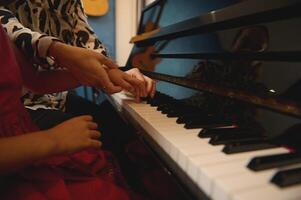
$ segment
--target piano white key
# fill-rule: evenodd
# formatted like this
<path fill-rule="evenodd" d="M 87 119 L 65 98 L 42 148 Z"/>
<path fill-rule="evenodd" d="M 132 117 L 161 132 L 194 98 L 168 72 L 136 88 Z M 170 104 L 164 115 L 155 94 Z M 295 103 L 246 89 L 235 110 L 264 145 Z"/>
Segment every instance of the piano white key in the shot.
<path fill-rule="evenodd" d="M 200 138 L 197 136 L 199 131 L 198 129 L 194 132 L 189 133 L 185 133 L 184 129 L 183 134 L 174 135 L 176 136 L 166 138 L 166 139 L 170 144 L 174 150 L 171 152 L 171 156 L 178 162 L 182 162 L 179 160 L 183 160 L 183 162 L 188 162 L 184 160 L 186 156 L 186 155 L 190 155 L 191 152 L 193 156 L 196 151 L 198 154 L 202 154 L 214 152 L 220 152 L 221 148 L 221 147 L 217 146 L 213 146 L 208 143 L 208 140 L 204 140 Z"/>
<path fill-rule="evenodd" d="M 251 188 L 255 186 L 255 188 L 258 183 L 264 184 L 263 183 L 269 182 L 269 178 L 277 171 L 275 170 L 267 170 L 269 171 L 258 172 L 258 174 L 254 174 L 242 173 L 230 175 L 233 177 L 227 177 L 229 176 L 214 181 L 214 185 L 212 193 L 212 198 L 218 200 L 229 200 L 233 197 L 230 195 L 232 195 L 236 193 L 240 190 L 248 185 L 247 188 Z"/>
<path fill-rule="evenodd" d="M 176 161 L 178 159 L 179 151 L 179 146 L 185 146 L 190 144 L 191 145 L 196 141 L 197 137 L 195 134 L 195 132 L 191 132 L 189 133 L 185 132 L 185 129 L 183 129 L 176 132 L 179 134 L 172 134 L 170 135 L 165 133 L 162 135 L 169 144 L 170 148 L 171 146 L 170 153 L 169 151 L 171 157 Z"/>
<path fill-rule="evenodd" d="M 229 154 L 229 155 L 222 153 L 213 154 L 209 155 L 199 156 L 198 160 L 199 159 L 197 167 L 198 167 L 198 186 L 203 189 L 206 194 L 211 195 L 212 187 L 212 181 L 218 177 L 223 176 L 229 174 L 234 174 L 238 175 L 234 169 L 243 170 L 250 159 L 256 156 L 266 155 L 271 154 L 275 154 L 287 152 L 287 149 L 283 148 L 273 148 L 275 149 L 261 150 L 248 152 L 233 154 Z M 233 170 L 228 170 L 228 171 L 223 169 L 223 164 L 234 162 L 236 162 L 239 161 L 237 166 L 233 166 Z M 241 162 L 245 163 L 242 167 Z"/>
<path fill-rule="evenodd" d="M 200 155 L 209 155 L 207 154 L 213 155 L 219 153 L 221 153 L 221 148 L 222 150 L 223 146 L 211 146 L 207 143 L 203 143 L 205 144 L 200 144 L 196 146 L 188 146 L 181 148 L 178 154 L 177 161 L 177 162 L 181 168 L 185 171 L 190 178 L 196 183 L 198 182 L 198 168 L 196 167 L 192 167 L 192 165 L 190 162 L 190 158 L 191 156 Z"/>
<path fill-rule="evenodd" d="M 161 142 L 163 148 L 169 155 L 174 147 L 170 142 L 169 139 L 172 138 L 184 135 L 190 133 L 187 133 L 183 132 L 182 127 L 174 126 L 169 126 L 165 123 L 161 122 L 155 123 L 152 122 L 153 127 L 157 127 L 156 131 L 158 131 L 155 137 L 153 138 L 160 138 L 160 141 L 156 141 L 160 143 Z"/>
<path fill-rule="evenodd" d="M 156 108 L 151 107 L 147 104 L 139 104 L 132 102 L 124 102 L 124 107 L 137 121 L 144 129 L 146 129 L 151 137 L 158 142 L 161 142 L 161 138 L 156 126 L 157 126 L 156 123 L 152 122 L 152 120 L 157 119 L 157 120 L 161 118 L 161 120 L 166 120 L 164 116 L 159 115 L 159 113 L 154 109 Z M 171 124 L 173 125 L 175 124 L 171 123 L 167 125 L 170 126 Z"/>
<path fill-rule="evenodd" d="M 202 139 L 197 136 L 202 129 L 194 129 L 188 130 L 182 127 L 176 126 L 168 126 L 166 123 L 167 120 L 151 120 L 150 118 L 150 123 L 160 131 L 159 135 L 165 137 L 160 139 L 157 138 L 157 142 L 160 143 L 163 148 L 170 156 L 182 169 L 188 173 L 187 164 L 187 159 L 188 155 L 192 155 L 207 154 L 213 152 L 220 152 L 223 147 L 221 146 L 213 146 L 208 143 L 209 139 Z M 176 124 L 176 119 L 170 119 L 170 121 L 174 121 Z M 197 178 L 197 176 L 193 176 L 191 177 Z"/>
<path fill-rule="evenodd" d="M 271 184 L 270 180 L 275 173 L 280 170 L 290 169 L 292 168 L 299 167 L 301 166 L 300 164 L 296 164 L 280 168 L 275 168 L 273 169 L 256 172 L 248 169 L 249 168 L 244 168 L 244 170 L 239 170 L 243 172 L 244 173 L 240 173 L 239 176 L 234 175 L 229 176 L 225 176 L 221 178 L 215 179 L 213 189 L 212 195 L 213 199 L 224 200 L 230 200 L 234 194 L 238 194 L 239 193 L 251 189 L 249 188 L 264 187 Z"/>
<path fill-rule="evenodd" d="M 188 135 L 191 135 L 195 133 L 195 131 L 190 130 L 186 132 L 183 131 L 183 129 L 175 129 L 177 130 L 170 129 L 166 129 L 168 130 L 161 131 L 160 134 L 162 137 L 162 141 L 163 139 L 166 145 L 168 149 L 169 148 L 167 152 L 170 154 L 168 155 L 173 155 L 177 154 L 178 153 L 176 149 L 174 148 L 178 148 L 176 146 L 177 143 L 173 143 L 174 140 L 178 141 L 179 138 L 185 138 L 180 141 L 184 142 L 188 140 L 190 141 L 191 137 L 190 139 L 191 136 L 188 137 L 190 138 L 187 138 L 187 134 Z M 195 135 L 192 139 L 196 140 L 195 139 L 196 136 Z M 185 144 L 187 144 L 186 142 Z M 176 156 L 172 156 L 174 157 Z"/>
<path fill-rule="evenodd" d="M 164 131 L 160 132 L 160 133 L 165 139 L 167 145 L 171 148 L 167 151 L 171 157 L 178 163 L 181 168 L 189 174 L 189 173 L 194 175 L 190 177 L 196 178 L 195 173 L 190 171 L 187 167 L 188 166 L 187 161 L 188 163 L 187 157 L 190 155 L 196 155 L 212 153 L 212 152 L 221 153 L 221 148 L 222 150 L 223 146 L 213 146 L 208 143 L 209 139 L 207 139 L 199 138 L 198 135 L 201 130 L 202 129 L 186 129 L 182 127 L 178 129 L 170 132 L 170 128 Z"/>
<path fill-rule="evenodd" d="M 142 107 L 146 106 L 151 107 L 146 104 L 144 106 L 132 103 L 129 107 L 130 108 L 137 114 L 139 115 L 143 115 L 143 119 L 140 120 L 145 122 L 143 122 L 143 124 L 152 128 L 152 131 L 149 131 L 149 133 L 158 143 L 162 145 L 163 149 L 169 153 L 172 148 L 170 144 L 166 139 L 171 137 L 175 135 L 184 135 L 189 134 L 190 131 L 186 131 L 183 126 L 185 126 L 181 124 L 177 124 L 176 122 L 176 118 L 168 118 L 156 110 L 157 109 L 153 107 L 146 109 Z M 163 132 L 166 137 L 162 139 L 162 134 Z M 198 132 L 201 130 L 199 129 L 196 131 Z M 145 110 L 147 110 L 147 111 L 145 115 Z"/>
<path fill-rule="evenodd" d="M 270 200 L 297 200 L 301 199 L 301 185 L 298 185 L 285 188 L 280 188 L 275 185 L 271 184 L 261 187 L 251 188 L 243 192 L 234 195 L 233 200 L 252 200 L 257 199 Z"/>
<path fill-rule="evenodd" d="M 184 126 L 176 124 L 176 118 L 168 118 L 162 115 L 159 114 L 160 117 L 156 118 L 152 116 L 148 115 L 144 115 L 144 119 L 145 117 L 152 126 L 157 128 L 156 129 L 160 131 L 160 135 L 164 133 L 165 139 L 159 141 L 164 141 L 165 145 L 169 143 L 169 150 L 167 150 L 170 154 L 172 158 L 176 160 L 184 170 L 187 162 L 186 156 L 192 154 L 211 152 L 214 148 L 216 151 L 220 151 L 223 147 L 214 147 L 208 144 L 208 139 L 202 139 L 197 136 L 201 129 L 196 129 L 188 130 L 182 127 Z M 134 105 L 132 108 L 137 112 L 143 111 L 143 109 L 137 109 Z M 163 116 L 166 118 L 161 120 L 162 116 Z M 141 108 L 144 106 L 136 106 Z M 185 146 L 187 146 L 187 152 L 185 147 Z M 204 148 L 204 146 L 205 145 L 208 147 Z M 158 112 L 155 108 L 155 112 Z M 206 150 L 210 148 L 210 151 Z M 172 134 L 175 132 L 177 134 Z M 192 148 L 190 147 L 195 146 Z M 151 110 L 153 109 L 148 109 Z"/>
<path fill-rule="evenodd" d="M 220 154 L 224 146 L 221 145 L 217 146 L 213 146 L 209 144 L 206 140 L 204 142 L 202 139 L 198 139 L 200 140 L 199 143 L 194 144 L 187 146 L 186 146 L 180 149 L 178 160 L 179 165 L 182 166 L 183 169 L 188 170 L 188 164 L 190 157 L 195 156 L 206 154 L 214 153 L 215 152 Z"/>

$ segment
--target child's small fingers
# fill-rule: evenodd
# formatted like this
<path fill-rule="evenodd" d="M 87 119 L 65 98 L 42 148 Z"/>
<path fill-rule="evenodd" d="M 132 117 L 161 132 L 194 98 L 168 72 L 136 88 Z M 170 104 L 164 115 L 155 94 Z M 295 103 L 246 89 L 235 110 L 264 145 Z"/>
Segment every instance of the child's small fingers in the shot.
<path fill-rule="evenodd" d="M 88 122 L 88 128 L 94 130 L 98 128 L 98 124 L 94 122 Z"/>
<path fill-rule="evenodd" d="M 94 148 L 100 148 L 102 146 L 102 142 L 98 140 L 93 140 L 93 138 L 90 142 L 90 143 L 89 147 Z"/>
<path fill-rule="evenodd" d="M 102 134 L 98 131 L 92 130 L 94 131 L 90 131 L 90 138 L 94 139 L 98 139 L 101 135 Z"/>
<path fill-rule="evenodd" d="M 81 119 L 82 119 L 86 121 L 93 121 L 93 117 L 90 115 L 84 115 L 77 117 Z"/>

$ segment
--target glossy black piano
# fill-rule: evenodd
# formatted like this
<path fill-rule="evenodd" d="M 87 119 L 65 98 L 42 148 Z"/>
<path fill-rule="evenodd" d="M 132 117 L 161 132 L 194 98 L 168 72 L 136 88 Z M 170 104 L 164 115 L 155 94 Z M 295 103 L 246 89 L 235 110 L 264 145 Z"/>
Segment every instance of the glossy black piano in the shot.
<path fill-rule="evenodd" d="M 113 101 L 126 116 L 131 119 L 140 131 L 142 138 L 151 146 L 170 172 L 176 176 L 183 188 L 190 192 L 193 199 L 239 200 L 268 199 L 301 199 L 301 47 L 301 0 L 245 0 L 239 1 L 207 0 L 157 0 L 144 9 L 137 34 L 132 40 L 134 47 L 126 67 L 138 67 L 147 75 L 157 80 L 157 93 L 154 99 L 148 99 L 140 104 L 134 103 L 123 94 L 112 95 Z"/>

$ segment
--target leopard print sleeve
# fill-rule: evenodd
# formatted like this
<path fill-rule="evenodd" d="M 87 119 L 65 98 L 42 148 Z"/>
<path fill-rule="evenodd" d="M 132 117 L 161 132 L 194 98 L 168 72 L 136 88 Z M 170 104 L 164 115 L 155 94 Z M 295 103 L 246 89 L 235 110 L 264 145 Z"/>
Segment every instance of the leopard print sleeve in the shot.
<path fill-rule="evenodd" d="M 30 30 L 30 29 L 23 26 L 16 17 L 13 12 L 3 7 L 0 7 L 0 20 L 3 26 L 9 37 L 15 44 L 29 59 L 33 59 L 36 62 L 42 64 L 47 63 L 46 58 L 48 49 L 53 40 L 57 40 L 57 38 L 49 36 L 40 33 L 35 31 Z"/>
<path fill-rule="evenodd" d="M 75 38 L 76 46 L 85 48 L 90 49 L 103 54 L 103 55 L 107 56 L 107 51 L 101 41 L 100 41 L 91 27 L 88 23 L 86 14 L 84 13 L 84 9 L 81 0 L 77 0 L 75 4 L 75 9 L 74 16 L 77 20 L 76 21 L 75 32 L 76 40 Z"/>

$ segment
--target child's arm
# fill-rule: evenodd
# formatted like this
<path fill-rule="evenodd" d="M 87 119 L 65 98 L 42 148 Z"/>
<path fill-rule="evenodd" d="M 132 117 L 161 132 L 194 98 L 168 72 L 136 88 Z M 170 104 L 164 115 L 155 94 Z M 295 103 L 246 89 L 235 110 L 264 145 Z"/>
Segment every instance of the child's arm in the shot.
<path fill-rule="evenodd" d="M 101 142 L 97 140 L 100 134 L 97 130 L 96 132 L 97 125 L 92 120 L 91 116 L 80 116 L 67 121 L 53 128 L 46 131 L 42 131 L 11 137 L 0 139 L 0 176 L 17 170 L 36 161 L 56 155 L 69 154 L 88 148 L 98 148 L 101 146 Z"/>
<path fill-rule="evenodd" d="M 46 131 L 41 131 L 19 136 L 4 138 L 0 138 L 0 176 L 19 169 L 33 162 L 43 158 L 51 156 L 55 154 L 56 146 L 54 141 L 50 138 Z"/>

